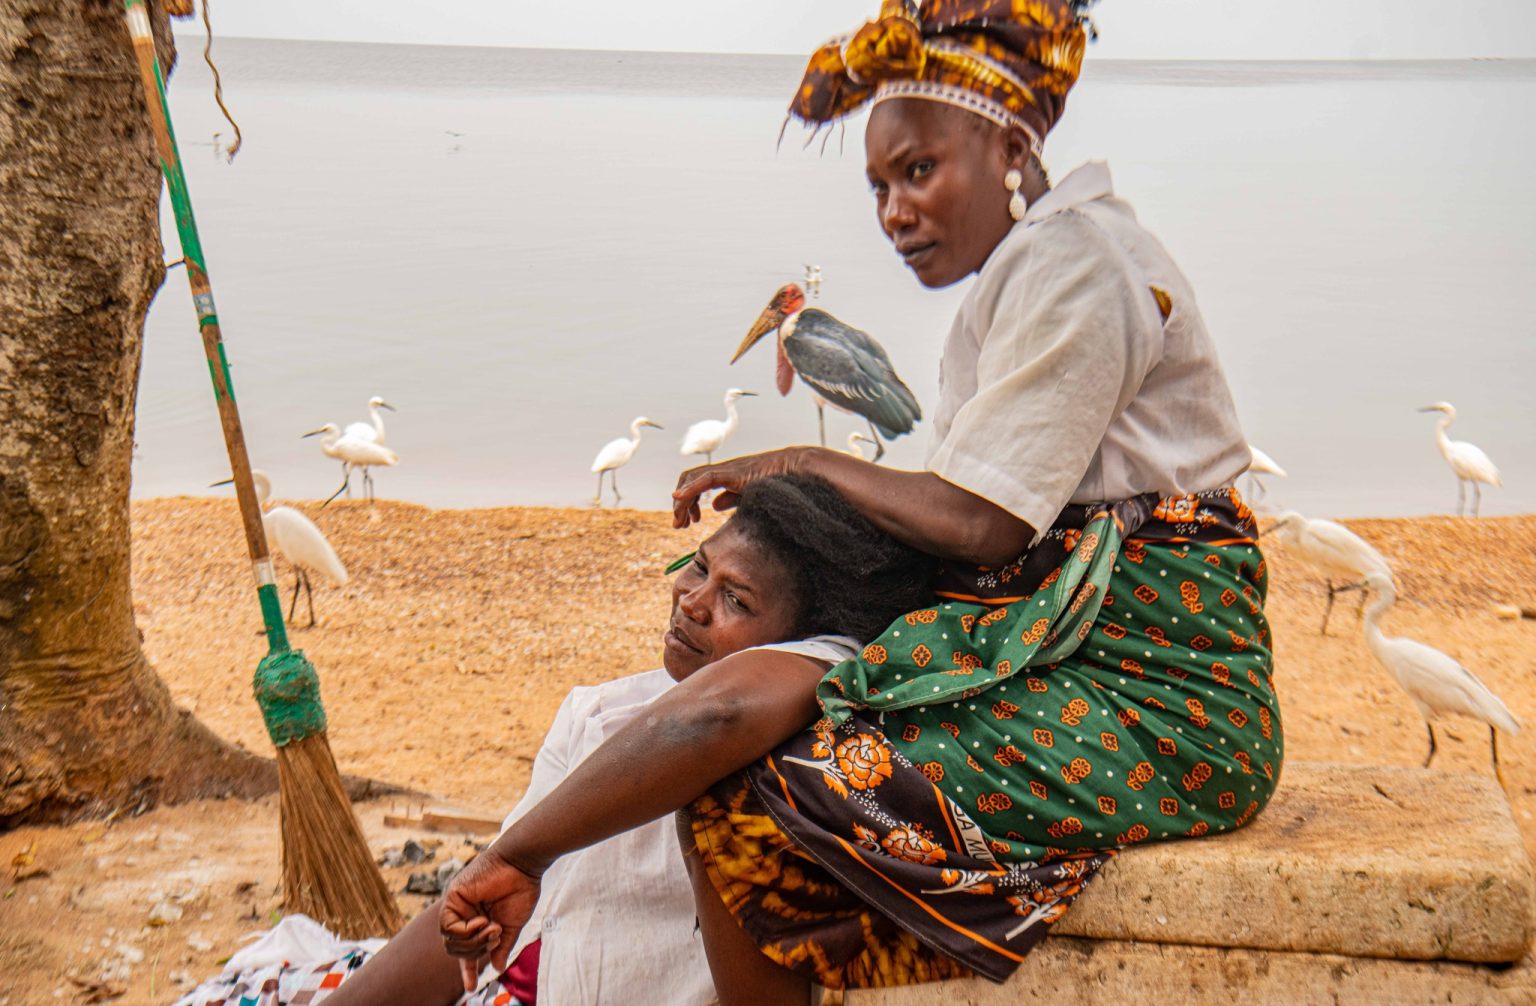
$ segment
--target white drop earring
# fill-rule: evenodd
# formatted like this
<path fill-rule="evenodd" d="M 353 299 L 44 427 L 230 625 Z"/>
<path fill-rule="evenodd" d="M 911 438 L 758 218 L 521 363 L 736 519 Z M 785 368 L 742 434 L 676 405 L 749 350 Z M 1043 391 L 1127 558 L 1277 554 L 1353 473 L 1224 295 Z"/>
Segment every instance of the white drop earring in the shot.
<path fill-rule="evenodd" d="M 1008 203 L 1009 214 L 1014 221 L 1022 220 L 1027 210 L 1027 203 L 1020 190 L 1023 179 L 1022 173 L 1017 169 L 1009 169 L 1006 173 L 1004 179 L 1004 186 L 1011 194 Z"/>

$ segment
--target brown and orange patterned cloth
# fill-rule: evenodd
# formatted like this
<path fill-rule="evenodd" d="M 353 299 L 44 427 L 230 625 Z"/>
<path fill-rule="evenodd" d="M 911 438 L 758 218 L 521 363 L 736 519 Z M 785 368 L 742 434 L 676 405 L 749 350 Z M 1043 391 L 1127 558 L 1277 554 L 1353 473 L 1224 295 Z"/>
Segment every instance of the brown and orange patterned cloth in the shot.
<path fill-rule="evenodd" d="M 923 0 L 884 0 L 878 18 L 865 23 L 856 33 L 830 40 L 813 54 L 790 107 L 791 114 L 814 127 L 837 120 L 870 103 L 897 97 L 916 97 L 959 105 L 1002 125 L 1023 127 L 1037 149 L 1064 110 L 1067 93 L 1079 76 L 1087 36 L 1085 0 Z"/>
<path fill-rule="evenodd" d="M 1161 499 L 1148 495 L 1110 505 L 1069 507 L 1042 542 L 1016 563 L 996 570 L 949 570 L 935 605 L 900 619 L 860 655 L 831 669 L 818 690 L 824 718 L 743 773 L 718 785 L 692 809 L 695 842 L 725 903 L 767 955 L 831 988 L 912 983 L 966 969 L 1000 982 L 1011 973 L 1114 851 L 1140 842 L 1198 836 L 1241 827 L 1267 804 L 1278 781 L 1284 749 L 1263 604 L 1266 579 L 1251 512 L 1232 489 Z"/>

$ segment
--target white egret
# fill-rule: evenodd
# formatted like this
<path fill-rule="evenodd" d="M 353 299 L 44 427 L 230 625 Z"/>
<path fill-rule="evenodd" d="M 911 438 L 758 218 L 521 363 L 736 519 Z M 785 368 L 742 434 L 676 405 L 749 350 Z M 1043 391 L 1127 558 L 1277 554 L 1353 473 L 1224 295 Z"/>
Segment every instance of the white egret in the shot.
<path fill-rule="evenodd" d="M 398 463 L 398 454 L 389 448 L 377 443 L 344 436 L 335 423 L 328 423 L 307 433 L 302 437 L 321 436 L 321 450 L 329 457 L 341 460 L 343 464 L 344 478 L 342 486 L 326 500 L 326 505 L 345 490 L 350 493 L 350 473 L 352 468 L 362 468 L 366 496 L 371 502 L 374 497 L 370 468 L 377 465 L 392 466 Z"/>
<path fill-rule="evenodd" d="M 1253 490 L 1250 496 L 1255 504 L 1265 495 L 1265 487 L 1262 481 L 1258 476 L 1264 474 L 1271 474 L 1281 477 L 1286 477 L 1287 473 L 1268 455 L 1253 445 L 1248 443 L 1251 455 L 1250 465 L 1245 473 L 1248 477 Z"/>
<path fill-rule="evenodd" d="M 1474 493 L 1473 516 L 1478 516 L 1480 507 L 1480 483 L 1486 483 L 1495 486 L 1502 486 L 1502 480 L 1498 470 L 1486 453 L 1467 441 L 1451 441 L 1446 432 L 1456 418 L 1456 410 L 1450 403 L 1442 401 L 1420 408 L 1419 412 L 1438 412 L 1443 414 L 1436 427 L 1436 440 L 1440 452 L 1458 479 L 1458 516 L 1464 513 L 1466 484 L 1470 483 Z"/>
<path fill-rule="evenodd" d="M 820 265 L 804 264 L 804 285 L 814 299 L 819 297 L 820 287 L 822 283 L 822 271 Z"/>
<path fill-rule="evenodd" d="M 1323 570 L 1328 591 L 1328 600 L 1320 633 L 1326 635 L 1327 623 L 1338 592 L 1356 588 L 1368 574 L 1379 573 L 1391 578 L 1392 570 L 1382 555 L 1373 547 L 1344 526 L 1328 520 L 1308 518 L 1295 511 L 1288 511 L 1279 515 L 1274 523 L 1263 533 L 1274 534 L 1289 547 Z M 1335 576 L 1347 582 L 1339 587 L 1333 586 Z M 1363 611 L 1365 598 L 1362 594 L 1361 610 Z"/>
<path fill-rule="evenodd" d="M 846 453 L 863 460 L 864 457 L 860 443 L 869 443 L 877 447 L 881 446 L 877 441 L 861 432 L 855 431 L 848 435 Z"/>
<path fill-rule="evenodd" d="M 596 455 L 590 470 L 600 475 L 597 494 L 594 498 L 594 505 L 601 505 L 601 489 L 604 473 L 612 472 L 611 482 L 616 504 L 622 500 L 617 487 L 617 469 L 628 463 L 631 459 L 640 442 L 642 427 L 664 428 L 644 417 L 636 417 L 629 426 L 630 438 L 619 437 L 609 442 Z"/>
<path fill-rule="evenodd" d="M 1373 571 L 1365 577 L 1366 585 L 1378 595 L 1365 614 L 1365 635 L 1368 648 L 1410 697 L 1424 718 L 1429 736 L 1429 752 L 1424 764 L 1427 768 L 1438 749 L 1432 721 L 1446 714 L 1459 714 L 1474 718 L 1489 726 L 1493 767 L 1501 785 L 1503 781 L 1498 759 L 1497 731 L 1502 730 L 1511 735 L 1519 734 L 1520 725 L 1503 702 L 1472 673 L 1447 654 L 1412 639 L 1384 636 L 1377 621 L 1396 601 L 1395 591 L 1390 575 Z"/>
<path fill-rule="evenodd" d="M 292 623 L 301 587 L 306 592 L 311 628 L 316 624 L 313 602 L 313 592 L 308 573 L 310 569 L 323 574 L 337 586 L 347 583 L 348 574 L 324 535 L 308 517 L 292 507 L 280 506 L 264 509 L 271 495 L 271 480 L 262 470 L 252 469 L 252 478 L 259 506 L 263 508 L 262 522 L 270 550 L 288 561 L 294 568 L 296 577 L 293 596 L 287 618 Z M 223 485 L 233 483 L 233 478 L 214 484 Z"/>
<path fill-rule="evenodd" d="M 379 410 L 383 408 L 392 411 L 397 411 L 381 397 L 375 396 L 369 399 L 370 423 L 354 422 L 347 425 L 342 434 L 344 438 L 348 438 L 381 444 L 386 444 L 384 422 Z"/>
<path fill-rule="evenodd" d="M 737 429 L 738 421 L 736 402 L 742 397 L 753 396 L 757 393 L 731 387 L 724 396 L 724 404 L 727 415 L 726 420 L 705 420 L 694 423 L 687 429 L 679 452 L 683 455 L 706 454 L 707 463 L 712 463 L 712 456 Z"/>

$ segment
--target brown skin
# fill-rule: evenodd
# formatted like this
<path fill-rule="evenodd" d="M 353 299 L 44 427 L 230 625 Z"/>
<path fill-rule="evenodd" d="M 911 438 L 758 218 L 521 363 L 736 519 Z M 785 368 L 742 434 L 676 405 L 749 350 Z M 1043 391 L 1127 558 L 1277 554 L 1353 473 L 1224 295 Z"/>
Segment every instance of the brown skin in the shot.
<path fill-rule="evenodd" d="M 814 716 L 814 687 L 827 665 L 785 653 L 740 654 L 753 660 L 740 663 L 726 658 L 748 648 L 792 637 L 798 610 L 789 572 L 780 561 L 741 534 L 730 521 L 700 546 L 694 561 L 678 573 L 673 583 L 671 615 L 663 641 L 665 666 L 672 679 L 683 683 L 707 667 L 714 682 L 693 701 L 708 701 L 731 692 L 718 677 L 722 674 L 745 673 L 795 687 L 793 696 L 775 687 L 748 704 L 770 700 L 797 723 L 789 727 L 775 722 L 772 733 L 788 736 Z M 336 1006 L 382 1002 L 446 1006 L 477 978 L 472 964 L 462 975 L 459 961 L 443 952 L 444 940 L 439 931 L 445 907 L 465 904 L 442 898 L 427 907 L 326 1001 Z M 506 935 L 499 968 L 523 924 L 506 920 L 530 916 L 538 898 L 537 877 L 552 859 L 531 859 L 519 851 L 520 861 L 541 863 L 528 886 L 518 888 L 497 904 L 498 935 Z M 727 770 L 706 757 L 702 783 L 686 775 L 676 780 L 691 796 L 665 799 L 653 815 L 625 817 L 627 824 L 582 845 L 647 822 L 684 805 Z M 706 713 L 703 726 L 690 723 L 693 710 L 671 711 L 659 700 L 652 719 L 671 723 L 686 736 L 711 736 L 711 725 L 734 724 L 730 729 L 743 733 L 737 714 Z M 638 782 L 632 771 L 610 767 L 603 781 L 616 791 L 601 798 L 631 808 Z M 790 976 L 752 948 L 752 956 L 772 970 Z M 465 871 L 473 878 L 488 857 L 481 856 Z M 624 757 L 645 760 L 631 749 Z M 600 784 L 586 799 L 596 799 Z"/>
<path fill-rule="evenodd" d="M 701 668 L 742 649 L 793 637 L 796 614 L 790 574 L 783 564 L 728 523 L 700 546 L 691 562 L 678 572 L 673 582 L 671 619 L 664 640 L 664 663 L 670 676 L 679 683 Z"/>
<path fill-rule="evenodd" d="M 557 857 L 687 805 L 717 779 L 754 761 L 815 718 L 815 689 L 825 666 L 789 655 L 745 651 L 705 667 L 658 700 L 651 715 L 622 729 L 456 878 L 444 899 L 440 925 L 445 947 L 463 961 L 465 988 L 473 987 L 481 960 L 503 967 L 514 939 L 538 899 L 538 878 Z M 1025 174 L 1025 198 L 1033 202 L 1045 189 L 1020 132 L 978 127 L 970 114 L 930 102 L 899 100 L 875 108 L 866 135 L 868 167 L 882 227 L 925 286 L 946 286 L 978 270 L 1011 227 L 1002 175 L 1012 167 Z M 890 471 L 826 449 L 792 448 L 692 470 L 683 476 L 674 495 L 674 522 L 682 528 L 699 517 L 699 496 L 710 487 L 726 490 L 715 506 L 729 508 L 749 481 L 792 471 L 823 476 L 876 525 L 900 540 L 941 557 L 990 564 L 1007 562 L 1025 549 L 1036 533 L 1027 523 L 933 473 Z M 809 1002 L 810 985 L 766 961 L 721 906 L 718 897 L 690 863 L 707 949 L 723 1004 Z"/>
<path fill-rule="evenodd" d="M 1013 225 L 1003 178 L 1011 168 L 1022 172 L 1025 201 L 1033 203 L 1048 190 L 1047 184 L 1022 130 L 1000 128 L 963 109 L 933 101 L 896 98 L 873 108 L 866 131 L 867 176 L 874 194 L 880 227 L 922 283 L 931 289 L 950 285 L 979 270 Z M 932 473 L 891 470 L 827 448 L 795 447 L 734 459 L 685 471 L 674 493 L 674 526 L 682 529 L 700 518 L 699 496 L 712 489 L 724 490 L 714 503 L 717 510 L 732 507 L 744 486 L 764 476 L 794 472 L 824 477 L 877 527 L 906 544 L 941 558 L 979 565 L 1003 565 L 1020 555 L 1034 538 L 1037 530 L 998 506 Z"/>

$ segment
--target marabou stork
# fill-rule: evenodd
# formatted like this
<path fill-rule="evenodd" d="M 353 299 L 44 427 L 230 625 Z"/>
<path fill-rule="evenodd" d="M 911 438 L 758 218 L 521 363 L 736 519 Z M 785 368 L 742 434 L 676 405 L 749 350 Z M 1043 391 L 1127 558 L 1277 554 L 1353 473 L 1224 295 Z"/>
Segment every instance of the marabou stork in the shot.
<path fill-rule="evenodd" d="M 867 419 L 875 436 L 876 462 L 884 455 L 879 433 L 889 440 L 910 432 L 922 413 L 914 394 L 896 374 L 885 351 L 871 336 L 842 322 L 818 308 L 805 308 L 805 294 L 796 283 L 781 286 L 731 358 L 732 364 L 767 333 L 778 330 L 777 387 L 782 395 L 788 396 L 796 372 L 811 389 L 817 405 L 821 445 L 826 445 L 824 408 L 826 404 Z"/>

